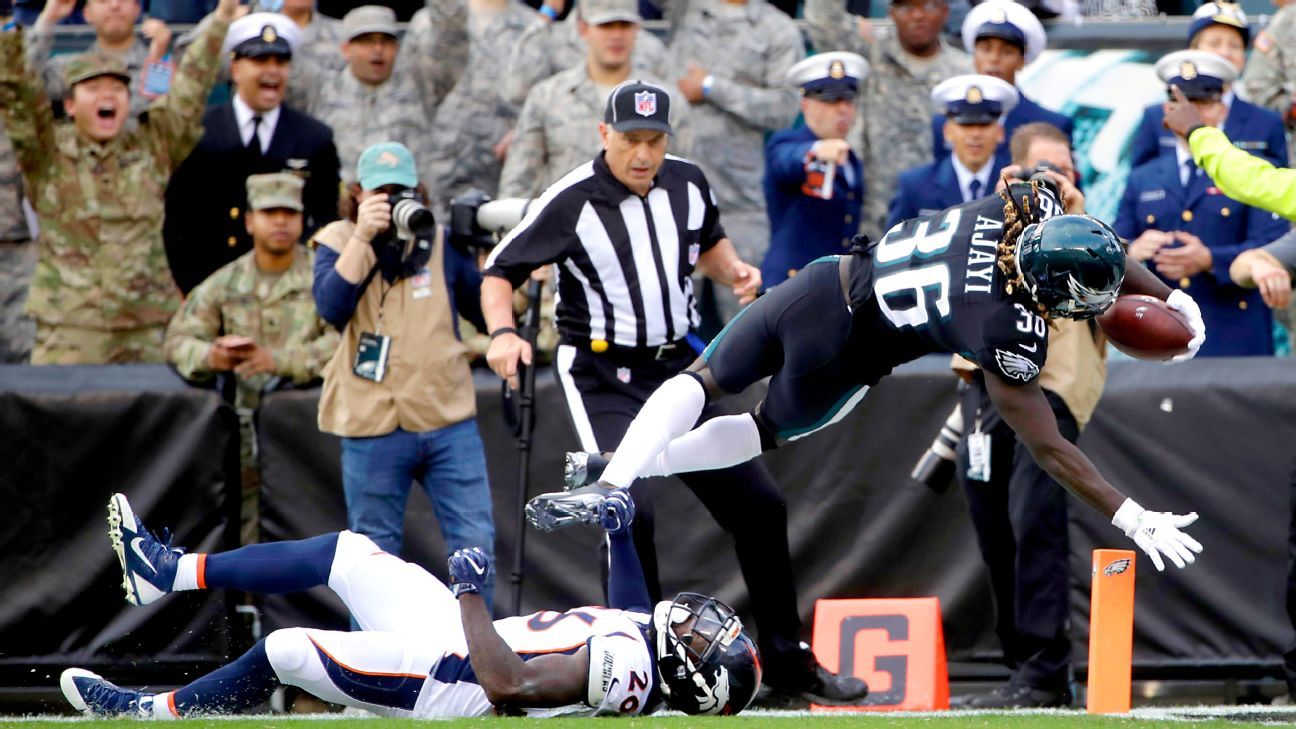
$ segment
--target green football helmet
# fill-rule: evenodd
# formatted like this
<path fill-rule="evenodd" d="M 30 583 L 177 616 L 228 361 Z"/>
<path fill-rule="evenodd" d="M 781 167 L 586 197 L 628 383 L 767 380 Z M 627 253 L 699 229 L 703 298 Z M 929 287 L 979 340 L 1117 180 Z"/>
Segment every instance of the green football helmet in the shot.
<path fill-rule="evenodd" d="M 1018 239 L 1015 257 L 1017 266 L 1027 289 L 1034 299 L 1052 315 L 1072 319 L 1086 319 L 1102 313 L 1115 301 L 1124 277 L 1126 265 L 1125 253 L 1118 237 L 1108 225 L 1088 215 L 1070 214 L 1056 216 L 1026 227 Z"/>

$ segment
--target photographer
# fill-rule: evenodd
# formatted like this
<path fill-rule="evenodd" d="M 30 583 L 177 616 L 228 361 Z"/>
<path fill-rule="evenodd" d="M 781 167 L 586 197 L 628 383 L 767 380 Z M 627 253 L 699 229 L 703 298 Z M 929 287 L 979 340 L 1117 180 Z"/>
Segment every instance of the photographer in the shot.
<path fill-rule="evenodd" d="M 483 447 L 475 420 L 475 393 L 465 352 L 455 324 L 458 312 L 483 329 L 479 303 L 480 275 L 470 259 L 446 244 L 444 232 L 432 219 L 410 150 L 396 142 L 372 145 L 360 155 L 351 194 L 355 200 L 353 219 L 334 222 L 319 231 L 311 241 L 317 249 L 313 294 L 322 317 L 342 330 L 342 344 L 325 369 L 319 416 L 320 430 L 342 436 L 343 483 L 350 529 L 370 537 L 384 550 L 399 555 L 404 510 L 412 480 L 419 480 L 436 510 L 449 552 L 476 545 L 493 555 L 494 529 Z M 488 578 L 483 595 L 490 605 L 494 574 Z"/>

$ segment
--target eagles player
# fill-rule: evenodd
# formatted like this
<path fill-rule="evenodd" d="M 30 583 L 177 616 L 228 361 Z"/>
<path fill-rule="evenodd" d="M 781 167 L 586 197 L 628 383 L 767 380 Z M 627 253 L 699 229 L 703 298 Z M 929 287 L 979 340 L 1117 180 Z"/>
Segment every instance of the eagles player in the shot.
<path fill-rule="evenodd" d="M 1189 295 L 1171 289 L 1137 263 L 1127 263 L 1120 240 L 1105 223 L 1083 214 L 1083 195 L 1064 177 L 1050 170 L 1039 173 L 1052 183 L 1014 181 L 1000 193 L 895 225 L 877 244 L 855 246 L 849 255 L 821 258 L 738 314 L 688 370 L 663 384 L 643 407 L 608 464 L 597 454 L 576 454 L 575 481 L 602 478 L 596 486 L 537 497 L 527 510 L 538 528 L 555 528 L 579 516 L 585 500 L 596 501 L 607 488 L 628 486 L 634 478 L 724 467 L 750 459 L 779 443 L 804 438 L 842 419 L 863 397 L 868 388 L 900 364 L 930 353 L 959 353 L 987 371 L 986 387 L 998 410 L 1050 476 L 1109 518 L 1163 570 L 1162 554 L 1180 567 L 1193 562 L 1202 545 L 1181 530 L 1198 517 L 1148 511 L 1110 485 L 1076 447 L 1062 437 L 1037 378 L 1046 356 L 1051 318 L 1086 319 L 1103 312 L 1119 294 L 1152 294 L 1191 318 L 1194 338 L 1184 359 L 1191 357 L 1206 337 L 1199 310 Z M 753 412 L 713 419 L 692 430 L 707 399 L 738 392 L 769 376 L 768 394 Z"/>
<path fill-rule="evenodd" d="M 114 494 L 109 505 L 110 536 L 123 568 L 127 600 L 144 605 L 180 589 L 226 588 L 265 594 L 296 591 L 327 584 L 345 603 L 362 630 L 343 632 L 295 628 L 274 631 L 236 661 L 172 692 L 152 694 L 119 688 L 87 670 L 72 668 L 63 673 L 60 686 L 72 706 L 89 715 L 166 719 L 246 711 L 264 703 L 279 684 L 296 685 L 323 699 L 387 716 L 414 718 L 483 716 L 491 713 L 536 715 L 639 715 L 664 706 L 691 714 L 735 714 L 747 706 L 761 683 L 756 648 L 729 606 L 691 592 L 652 606 L 630 535 L 634 507 L 627 491 L 615 491 L 599 504 L 598 515 L 610 543 L 609 601 L 614 607 L 584 607 L 560 613 L 548 611 L 493 622 L 480 593 L 490 564 L 480 548 L 461 549 L 449 558 L 449 587 L 418 566 L 383 552 L 367 537 L 347 531 L 299 541 L 253 545 L 220 554 L 187 554 L 155 538 L 135 517 L 124 495 Z"/>

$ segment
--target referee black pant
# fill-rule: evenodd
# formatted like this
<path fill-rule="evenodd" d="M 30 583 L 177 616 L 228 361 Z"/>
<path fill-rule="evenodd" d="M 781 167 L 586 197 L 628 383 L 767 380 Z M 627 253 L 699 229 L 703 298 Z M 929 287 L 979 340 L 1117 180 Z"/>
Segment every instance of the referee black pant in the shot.
<path fill-rule="evenodd" d="M 1002 644 L 1006 664 L 1013 670 L 1011 684 L 1052 691 L 1067 690 L 1070 676 L 1070 576 L 1067 492 L 1036 464 L 1030 452 L 998 414 L 978 374 L 963 394 L 961 404 L 964 420 L 964 435 L 957 449 L 957 474 L 966 491 L 971 517 L 991 582 L 996 610 L 995 630 Z M 969 480 L 968 438 L 976 429 L 979 414 L 981 432 L 991 434 L 989 481 Z M 1078 425 L 1062 398 L 1045 389 L 1061 435 L 1074 444 L 1079 435 Z"/>
<path fill-rule="evenodd" d="M 736 555 L 749 593 L 765 670 L 775 684 L 799 678 L 796 673 L 805 670 L 794 584 L 787 537 L 787 506 L 781 490 L 762 461 L 757 459 L 726 469 L 677 475 L 735 542 Z M 661 384 L 685 369 L 697 356 L 683 343 L 673 352 L 657 360 L 654 348 L 643 352 L 619 350 L 597 354 L 565 344 L 558 348 L 556 369 L 583 451 L 613 452 L 646 400 Z M 661 497 L 651 480 L 637 480 L 630 489 L 637 505 L 632 535 L 653 601 L 662 600 L 654 538 L 654 499 Z M 723 414 L 709 403 L 701 420 Z"/>

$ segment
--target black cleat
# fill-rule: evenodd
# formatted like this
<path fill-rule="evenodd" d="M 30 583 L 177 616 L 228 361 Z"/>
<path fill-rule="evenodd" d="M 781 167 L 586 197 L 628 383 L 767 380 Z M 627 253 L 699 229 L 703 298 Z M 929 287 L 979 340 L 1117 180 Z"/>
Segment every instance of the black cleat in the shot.
<path fill-rule="evenodd" d="M 595 484 L 560 492 L 552 492 L 539 495 L 530 500 L 525 507 L 525 516 L 534 528 L 540 531 L 549 532 L 580 524 L 600 524 L 599 508 L 612 489 Z"/>
<path fill-rule="evenodd" d="M 570 490 L 598 482 L 608 464 L 609 460 L 600 453 L 592 453 L 580 451 L 567 452 L 565 456 L 564 473 L 565 489 Z"/>
<path fill-rule="evenodd" d="M 977 696 L 965 697 L 957 703 L 957 708 L 997 710 L 1028 708 L 1066 708 L 1072 706 L 1073 695 L 1067 689 L 1055 690 L 1036 688 L 1024 685 L 1006 684 L 995 689 L 989 693 Z"/>
<path fill-rule="evenodd" d="M 767 708 L 803 708 L 810 703 L 827 706 L 861 705 L 869 692 L 866 682 L 856 677 L 835 674 L 819 664 L 807 647 L 802 643 L 804 650 L 802 654 L 792 653 L 795 657 L 782 662 L 785 668 L 796 667 L 790 671 L 780 671 L 772 664 L 767 672 L 765 682 L 770 690 L 761 705 Z"/>

